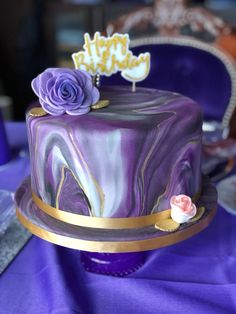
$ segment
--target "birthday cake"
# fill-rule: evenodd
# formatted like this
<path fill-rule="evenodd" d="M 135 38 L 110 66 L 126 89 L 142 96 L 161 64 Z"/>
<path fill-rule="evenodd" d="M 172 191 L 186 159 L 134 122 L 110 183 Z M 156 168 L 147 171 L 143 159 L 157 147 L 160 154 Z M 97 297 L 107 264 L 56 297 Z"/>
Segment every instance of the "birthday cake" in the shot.
<path fill-rule="evenodd" d="M 24 181 L 16 194 L 17 214 L 21 222 L 33 233 L 49 241 L 72 248 L 95 252 L 130 252 L 147 250 L 179 242 L 199 232 L 209 224 L 214 215 L 216 203 L 216 192 L 210 181 L 201 175 L 202 126 L 202 114 L 199 105 L 192 100 L 179 94 L 149 88 L 117 86 L 97 88 L 92 81 L 85 55 L 76 54 L 76 69 L 47 69 L 33 80 L 32 87 L 39 100 L 27 113 L 27 124 L 31 165 L 31 176 Z M 119 49 L 119 34 L 114 45 L 121 53 L 128 53 L 122 62 L 113 58 L 110 65 L 114 70 L 117 66 L 133 83 L 148 75 L 148 53 L 135 57 L 122 46 L 122 40 Z M 102 39 L 97 34 L 92 45 L 88 48 L 89 40 L 85 45 L 91 54 L 97 52 L 97 42 Z M 93 63 L 92 70 L 99 67 L 101 74 L 106 74 L 106 65 L 104 57 L 96 68 Z M 112 41 L 106 46 L 111 49 Z M 79 69 L 78 60 L 83 63 Z"/>
<path fill-rule="evenodd" d="M 133 94 L 128 87 L 113 87 L 101 89 L 101 99 L 109 100 L 109 106 L 103 109 L 93 110 L 87 114 L 76 116 L 66 114 L 58 117 L 49 115 L 40 117 L 27 115 L 27 123 L 30 147 L 31 165 L 31 187 L 34 194 L 44 202 L 56 208 L 78 214 L 99 217 L 115 217 L 120 218 L 147 215 L 168 209 L 170 205 L 170 200 L 173 195 L 185 194 L 191 197 L 197 196 L 201 189 L 201 132 L 202 115 L 199 106 L 188 98 L 168 92 L 151 89 L 139 88 Z"/>

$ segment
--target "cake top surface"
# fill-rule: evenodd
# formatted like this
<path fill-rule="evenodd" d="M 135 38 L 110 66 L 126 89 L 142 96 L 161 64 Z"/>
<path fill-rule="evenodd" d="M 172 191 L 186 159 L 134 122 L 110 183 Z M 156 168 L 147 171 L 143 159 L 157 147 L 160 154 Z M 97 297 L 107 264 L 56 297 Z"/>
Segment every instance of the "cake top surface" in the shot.
<path fill-rule="evenodd" d="M 182 120 L 186 120 L 187 116 L 192 117 L 195 113 L 197 116 L 201 115 L 200 107 L 193 101 L 185 96 L 167 91 L 162 91 L 154 89 L 138 87 L 134 94 L 128 86 L 113 86 L 111 87 L 104 87 L 100 89 L 100 99 L 109 101 L 109 106 L 98 110 L 92 110 L 86 114 L 77 116 L 64 114 L 56 117 L 49 115 L 39 118 L 50 123 L 60 124 L 62 123 L 67 126 L 79 123 L 81 127 L 93 129 L 101 128 L 99 129 L 116 128 L 127 128 L 132 129 L 151 128 L 170 118 L 174 115 L 179 117 L 180 126 Z"/>

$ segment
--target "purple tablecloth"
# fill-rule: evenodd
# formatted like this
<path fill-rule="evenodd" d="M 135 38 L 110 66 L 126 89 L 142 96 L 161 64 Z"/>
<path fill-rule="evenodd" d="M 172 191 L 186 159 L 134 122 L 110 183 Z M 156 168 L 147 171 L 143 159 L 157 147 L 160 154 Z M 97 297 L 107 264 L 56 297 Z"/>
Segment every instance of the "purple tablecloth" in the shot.
<path fill-rule="evenodd" d="M 210 226 L 203 232 L 179 244 L 145 253 L 146 259 L 144 266 L 134 273 L 125 278 L 110 277 L 85 272 L 80 264 L 79 252 L 51 244 L 37 238 L 33 237 L 0 278 L 0 314 L 70 314 L 74 313 L 89 314 L 121 314 L 188 313 L 236 313 L 236 218 L 219 208 L 216 217 Z M 0 171 L 0 188 L 6 188 L 14 190 L 19 182 L 29 171 L 27 159 L 17 156 L 5 175 Z M 23 124 L 7 124 L 7 130 L 12 146 L 17 147 L 24 146 L 26 142 L 26 133 Z"/>

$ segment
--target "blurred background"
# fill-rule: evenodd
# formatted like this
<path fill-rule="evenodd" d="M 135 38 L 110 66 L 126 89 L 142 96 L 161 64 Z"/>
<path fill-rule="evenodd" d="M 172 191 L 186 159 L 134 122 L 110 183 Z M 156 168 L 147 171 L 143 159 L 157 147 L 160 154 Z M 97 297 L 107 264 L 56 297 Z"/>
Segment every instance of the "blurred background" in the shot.
<path fill-rule="evenodd" d="M 31 90 L 30 84 L 32 79 L 39 73 L 48 67 L 59 66 L 70 66 L 72 52 L 79 51 L 83 42 L 83 36 L 84 32 L 88 32 L 92 34 L 96 31 L 104 31 L 109 21 L 114 20 L 121 15 L 142 7 L 148 7 L 153 5 L 153 1 L 149 0 L 144 1 L 140 0 L 119 1 L 111 0 L 25 0 L 18 1 L 14 0 L 9 0 L 0 2 L 0 47 L 1 51 L 0 66 L 0 103 L 5 119 L 20 120 L 24 120 L 26 108 L 35 97 Z M 206 8 L 232 25 L 236 25 L 236 0 L 194 0 L 190 1 L 181 1 L 190 7 L 199 7 Z M 206 39 L 211 41 L 210 37 Z M 225 43 L 227 46 L 227 39 Z"/>

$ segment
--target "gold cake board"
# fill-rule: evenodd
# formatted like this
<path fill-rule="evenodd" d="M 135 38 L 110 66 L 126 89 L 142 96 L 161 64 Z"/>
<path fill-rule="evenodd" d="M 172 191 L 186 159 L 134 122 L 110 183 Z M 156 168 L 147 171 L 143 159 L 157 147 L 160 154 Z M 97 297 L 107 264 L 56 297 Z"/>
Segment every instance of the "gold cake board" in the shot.
<path fill-rule="evenodd" d="M 205 229 L 209 225 L 213 218 L 216 212 L 216 209 L 212 209 L 207 215 L 198 222 L 182 230 L 173 232 L 160 237 L 145 240 L 116 242 L 112 241 L 108 242 L 109 241 L 104 242 L 96 241 L 84 240 L 66 236 L 48 231 L 34 224 L 29 220 L 17 209 L 16 213 L 18 218 L 23 225 L 32 233 L 37 236 L 49 242 L 69 248 L 92 252 L 114 253 L 146 251 L 163 247 L 181 242 L 195 235 Z"/>
<path fill-rule="evenodd" d="M 208 178 L 204 178 L 203 183 L 203 190 L 199 201 L 201 206 L 205 206 L 206 210 L 203 216 L 198 221 L 189 223 L 182 224 L 179 229 L 173 232 L 164 232 L 156 229 L 154 225 L 144 228 L 115 230 L 83 227 L 73 225 L 56 219 L 47 214 L 36 205 L 32 197 L 30 178 L 27 178 L 18 189 L 15 195 L 15 200 L 17 209 L 16 214 L 21 223 L 31 232 L 35 235 L 45 240 L 55 244 L 70 248 L 91 252 L 116 253 L 145 251 L 163 247 L 183 241 L 205 229 L 211 222 L 216 212 L 216 189 Z"/>

